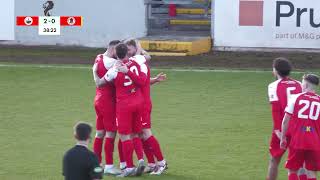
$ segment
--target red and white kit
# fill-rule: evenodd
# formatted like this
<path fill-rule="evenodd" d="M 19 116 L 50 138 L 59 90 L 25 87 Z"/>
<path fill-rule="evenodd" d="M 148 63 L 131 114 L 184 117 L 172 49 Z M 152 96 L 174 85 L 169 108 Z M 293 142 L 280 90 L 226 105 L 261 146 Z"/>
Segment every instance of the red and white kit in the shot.
<path fill-rule="evenodd" d="M 140 86 L 144 101 L 142 116 L 142 128 L 145 129 L 150 129 L 151 127 L 151 119 L 152 103 L 150 93 L 150 77 L 151 79 L 150 69 L 148 65 L 146 63 L 146 59 L 143 57 L 145 56 L 137 55 L 135 56 L 130 58 L 130 60 L 134 61 L 140 65 L 142 71 L 146 76 L 146 80 L 144 84 Z"/>
<path fill-rule="evenodd" d="M 141 119 L 142 121 L 142 128 L 145 129 L 151 129 L 151 119 L 152 103 L 150 93 L 150 69 L 146 63 L 146 61 L 144 57 L 138 55 L 131 58 L 130 59 L 137 62 L 137 63 L 141 65 L 142 72 L 144 72 L 147 76 L 146 80 L 144 84 L 140 86 L 144 101 L 144 103 L 142 115 Z M 156 157 L 158 161 L 162 161 L 163 163 L 164 158 L 158 140 L 152 135 L 147 139 L 143 141 L 143 145 L 146 156 L 149 164 L 154 164 L 155 162 L 154 156 L 155 157 Z M 166 164 L 162 164 L 163 167 Z"/>
<path fill-rule="evenodd" d="M 96 113 L 96 130 L 106 132 L 104 131 L 114 132 L 117 130 L 116 123 L 116 114 L 115 89 L 113 83 L 108 83 L 103 86 L 96 88 L 96 95 L 94 101 L 94 105 Z M 107 165 L 113 165 L 113 158 L 114 140 L 113 138 L 95 137 L 93 147 L 94 152 L 97 156 L 100 164 L 102 160 L 102 149 L 104 138 L 105 140 L 104 146 L 105 154 L 105 160 Z M 102 78 L 105 74 L 114 64 L 117 61 L 102 54 L 101 54 L 96 57 L 95 62 L 97 65 L 97 72 L 99 77 Z"/>
<path fill-rule="evenodd" d="M 144 102 L 141 90 L 139 86 L 140 84 L 144 84 L 146 80 L 146 75 L 141 70 L 140 65 L 136 62 L 131 60 L 127 60 L 122 63 L 126 64 L 129 69 L 127 75 L 119 72 L 113 71 L 108 71 L 106 79 L 114 79 L 114 84 L 116 88 L 116 113 L 118 125 L 118 130 L 120 134 L 126 134 L 137 133 L 141 132 L 142 127 L 141 120 L 141 116 L 143 108 L 143 102 Z"/>
<path fill-rule="evenodd" d="M 142 73 L 140 66 L 137 62 L 130 60 L 123 61 L 129 69 L 128 74 L 117 72 L 116 68 L 110 69 L 104 77 L 108 80 L 114 80 L 114 84 L 116 88 L 116 109 L 117 125 L 119 134 L 125 135 L 129 135 L 135 133 L 140 133 L 142 129 L 141 118 L 143 107 L 143 98 L 139 84 L 144 84 L 146 79 L 145 73 Z M 127 140 L 121 142 L 123 150 L 124 160 L 125 158 L 127 168 L 131 168 L 134 167 L 132 156 L 133 151 L 135 146 L 133 140 Z M 141 151 L 142 153 L 142 144 L 141 146 Z M 140 154 L 143 156 L 143 153 Z"/>
<path fill-rule="evenodd" d="M 104 130 L 114 132 L 117 130 L 116 124 L 115 93 L 115 88 L 113 84 L 113 83 L 108 82 L 102 87 L 97 87 L 96 90 L 96 95 L 94 101 L 94 105 L 96 112 L 96 129 L 99 130 Z M 103 55 L 98 55 L 96 59 L 96 63 L 98 63 L 98 75 L 101 79 L 107 72 L 109 68 L 110 69 L 114 64 L 116 60 Z"/>
<path fill-rule="evenodd" d="M 291 140 L 289 146 L 289 152 L 288 159 L 286 163 L 286 168 L 293 170 L 297 170 L 302 167 L 304 163 L 307 170 L 316 171 L 320 171 L 320 123 L 319 119 L 320 113 L 320 96 L 314 93 L 307 92 L 309 93 L 302 93 L 291 97 L 288 104 L 287 108 L 285 110 L 286 113 L 291 114 L 291 123 L 289 127 L 291 135 Z"/>
<path fill-rule="evenodd" d="M 281 157 L 285 152 L 285 150 L 281 149 L 280 146 L 280 140 L 276 134 L 275 132 L 276 130 L 281 131 L 282 122 L 284 115 L 284 111 L 287 105 L 288 100 L 292 95 L 301 93 L 302 91 L 301 83 L 300 82 L 290 78 L 284 78 L 276 81 L 268 85 L 268 92 L 269 100 L 271 104 L 272 108 L 273 128 L 272 136 L 270 142 L 269 150 L 272 157 Z M 289 130 L 288 132 L 288 136 L 290 134 Z"/>

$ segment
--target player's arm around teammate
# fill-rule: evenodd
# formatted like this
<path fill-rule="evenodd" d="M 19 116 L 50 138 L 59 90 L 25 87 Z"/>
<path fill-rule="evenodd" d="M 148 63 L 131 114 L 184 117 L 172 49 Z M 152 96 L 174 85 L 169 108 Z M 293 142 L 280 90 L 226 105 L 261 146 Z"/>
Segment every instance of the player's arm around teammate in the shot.
<path fill-rule="evenodd" d="M 99 78 L 97 71 L 98 69 L 98 63 L 94 63 L 93 68 L 92 66 L 92 70 L 94 81 L 96 85 L 96 87 L 101 87 L 108 82 L 107 81 L 103 76 L 103 78 Z"/>

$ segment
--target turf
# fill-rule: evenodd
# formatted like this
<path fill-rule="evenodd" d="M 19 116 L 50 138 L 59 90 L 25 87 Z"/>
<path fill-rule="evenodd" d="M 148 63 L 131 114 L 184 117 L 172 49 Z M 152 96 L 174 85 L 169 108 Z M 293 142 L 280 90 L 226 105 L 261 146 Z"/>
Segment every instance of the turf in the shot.
<path fill-rule="evenodd" d="M 167 74 L 169 78 L 167 82 L 152 87 L 153 107 L 153 122 L 154 132 L 160 141 L 166 158 L 169 163 L 169 169 L 166 175 L 160 177 L 144 176 L 138 179 L 186 180 L 210 180 L 214 179 L 233 180 L 256 180 L 265 179 L 268 156 L 268 143 L 271 130 L 271 118 L 269 105 L 267 102 L 266 85 L 273 80 L 270 72 L 255 73 L 251 72 L 178 72 L 167 70 Z M 89 68 L 73 69 L 22 67 L 0 67 L 0 145 L 0 180 L 58 180 L 62 179 L 61 168 L 63 152 L 74 145 L 72 126 L 79 120 L 94 124 L 95 116 L 93 108 L 94 87 Z M 280 171 L 280 179 L 287 179 L 285 170 L 281 164 Z M 104 179 L 114 179 L 109 176 Z M 300 77 L 301 73 L 294 76 Z M 158 72 L 153 70 L 153 74 Z"/>

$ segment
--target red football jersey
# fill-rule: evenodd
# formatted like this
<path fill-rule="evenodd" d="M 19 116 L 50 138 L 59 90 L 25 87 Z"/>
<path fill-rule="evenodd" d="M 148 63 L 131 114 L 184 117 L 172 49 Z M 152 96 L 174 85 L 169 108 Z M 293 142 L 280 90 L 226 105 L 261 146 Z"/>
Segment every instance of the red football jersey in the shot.
<path fill-rule="evenodd" d="M 142 73 L 143 73 L 147 76 L 146 77 L 145 83 L 140 86 L 141 87 L 141 91 L 144 98 L 144 102 L 145 108 L 150 109 L 151 109 L 152 105 L 152 103 L 150 93 L 150 77 L 151 79 L 150 69 L 148 65 L 147 64 L 146 60 L 144 56 L 143 56 L 138 55 L 131 58 L 129 59 L 133 61 L 134 61 L 140 65 Z"/>
<path fill-rule="evenodd" d="M 118 72 L 117 71 L 116 76 L 114 80 L 114 83 L 116 87 L 116 93 L 117 101 L 123 99 L 123 98 L 127 98 L 131 96 L 135 96 L 136 98 L 140 98 L 139 100 L 143 98 L 141 94 L 141 89 L 139 86 L 144 84 L 146 80 L 146 75 L 141 71 L 141 67 L 140 66 L 137 62 L 130 60 L 125 60 L 127 61 L 122 62 L 126 64 L 129 70 L 127 74 L 129 74 L 128 75 Z M 133 78 L 135 79 L 133 81 L 132 77 Z"/>
<path fill-rule="evenodd" d="M 276 81 L 268 85 L 268 92 L 269 100 L 272 106 L 273 125 L 273 129 L 276 130 L 281 130 L 282 120 L 284 116 L 284 111 L 287 105 L 288 100 L 291 95 L 298 94 L 302 92 L 302 88 L 300 82 L 290 78 L 284 78 Z"/>
<path fill-rule="evenodd" d="M 320 123 L 319 119 L 320 113 L 320 96 L 314 93 L 301 93 L 290 98 L 287 108 L 286 107 L 285 112 L 292 115 L 290 124 L 291 138 L 290 147 L 299 150 L 320 150 Z"/>
<path fill-rule="evenodd" d="M 145 106 L 146 108 L 150 109 L 152 106 L 152 104 L 150 92 L 150 80 L 151 76 L 150 74 L 150 70 L 149 66 L 145 64 L 146 68 L 147 68 L 147 72 L 145 85 L 141 87 L 141 90 L 144 98 Z"/>
<path fill-rule="evenodd" d="M 116 61 L 115 59 L 111 58 L 108 57 L 102 54 L 99 54 L 96 58 L 95 63 L 98 63 L 98 67 L 97 71 L 99 78 L 105 77 L 104 76 L 110 68 L 112 68 Z M 96 88 L 96 95 L 103 96 L 109 96 L 110 98 L 114 98 L 115 96 L 115 89 L 113 83 L 109 82 L 104 85 L 104 86 Z"/>

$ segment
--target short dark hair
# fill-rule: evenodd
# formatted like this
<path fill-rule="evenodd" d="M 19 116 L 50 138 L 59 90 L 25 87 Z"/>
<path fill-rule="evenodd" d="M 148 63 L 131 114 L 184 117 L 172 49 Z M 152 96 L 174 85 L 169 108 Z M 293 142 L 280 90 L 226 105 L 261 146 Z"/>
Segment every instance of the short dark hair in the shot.
<path fill-rule="evenodd" d="M 121 43 L 117 45 L 116 48 L 116 53 L 118 58 L 120 59 L 124 59 L 126 57 L 128 50 L 127 46 L 125 44 Z"/>
<path fill-rule="evenodd" d="M 77 139 L 81 141 L 84 141 L 90 138 L 90 135 L 92 131 L 92 127 L 88 123 L 80 122 L 75 125 L 75 131 Z"/>
<path fill-rule="evenodd" d="M 114 46 L 120 43 L 120 40 L 114 40 L 109 42 L 109 46 Z"/>
<path fill-rule="evenodd" d="M 273 66 L 281 77 L 284 77 L 289 76 L 292 69 L 292 67 L 291 63 L 288 59 L 281 57 L 277 58 L 273 61 Z"/>
<path fill-rule="evenodd" d="M 129 46 L 134 46 L 136 49 L 137 45 L 136 40 L 135 39 L 131 39 L 129 40 L 125 43 Z"/>
<path fill-rule="evenodd" d="M 307 81 L 312 84 L 316 85 L 317 87 L 319 84 L 319 77 L 317 75 L 313 74 L 307 74 L 303 76 L 303 79 Z"/>

